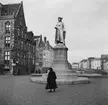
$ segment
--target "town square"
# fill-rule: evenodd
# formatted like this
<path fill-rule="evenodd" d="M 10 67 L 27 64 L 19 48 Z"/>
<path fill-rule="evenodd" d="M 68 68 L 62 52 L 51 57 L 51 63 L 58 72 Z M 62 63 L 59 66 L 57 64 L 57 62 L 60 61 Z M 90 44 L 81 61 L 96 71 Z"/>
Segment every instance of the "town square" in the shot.
<path fill-rule="evenodd" d="M 108 9 L 108 0 L 93 0 L 95 1 L 87 0 L 49 0 L 22 0 L 24 1 L 16 0 L 1 0 L 0 5 L 0 85 L 0 105 L 57 105 L 107 105 L 108 101 L 108 87 L 107 83 L 108 79 L 108 41 L 107 43 L 108 35 L 107 37 L 108 31 L 107 32 L 108 25 L 108 17 L 107 13 Z"/>

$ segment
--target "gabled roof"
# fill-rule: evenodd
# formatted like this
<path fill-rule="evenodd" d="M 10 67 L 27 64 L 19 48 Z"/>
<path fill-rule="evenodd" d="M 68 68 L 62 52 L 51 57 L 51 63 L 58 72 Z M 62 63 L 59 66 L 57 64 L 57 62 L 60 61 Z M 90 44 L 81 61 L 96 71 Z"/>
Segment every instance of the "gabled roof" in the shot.
<path fill-rule="evenodd" d="M 33 37 L 33 32 L 32 31 L 28 31 L 27 33 L 28 35 L 32 35 Z"/>
<path fill-rule="evenodd" d="M 87 62 L 87 59 L 83 59 L 82 62 Z"/>
<path fill-rule="evenodd" d="M 71 64 L 74 65 L 75 63 L 75 65 L 80 63 L 74 62 Z"/>
<path fill-rule="evenodd" d="M 34 36 L 34 39 L 40 38 L 40 36 Z"/>
<path fill-rule="evenodd" d="M 27 36 L 30 40 L 32 38 L 33 40 L 33 32 L 31 31 L 29 31 L 27 32 Z"/>
<path fill-rule="evenodd" d="M 1 4 L 3 3 L 0 3 L 0 7 L 1 9 L 3 5 Z"/>
<path fill-rule="evenodd" d="M 87 59 L 95 59 L 95 57 L 90 57 Z"/>
<path fill-rule="evenodd" d="M 8 15 L 12 15 L 16 14 L 16 13 L 18 10 L 21 4 L 22 3 L 17 3 L 19 4 L 7 4 L 2 6 L 1 16 Z"/>
<path fill-rule="evenodd" d="M 34 38 L 35 42 L 37 38 L 38 39 L 37 42 L 37 46 L 40 48 L 45 47 L 45 44 L 42 39 L 42 35 L 38 36 L 34 36 Z"/>
<path fill-rule="evenodd" d="M 93 60 L 101 60 L 101 58 L 96 58 Z"/>
<path fill-rule="evenodd" d="M 45 47 L 45 43 L 40 39 L 40 41 L 38 45 L 38 47 Z"/>

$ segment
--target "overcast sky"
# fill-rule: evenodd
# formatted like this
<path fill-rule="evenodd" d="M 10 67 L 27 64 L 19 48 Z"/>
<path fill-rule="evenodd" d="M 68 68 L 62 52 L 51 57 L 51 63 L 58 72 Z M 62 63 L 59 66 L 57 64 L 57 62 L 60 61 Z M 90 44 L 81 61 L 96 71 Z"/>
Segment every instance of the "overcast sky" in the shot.
<path fill-rule="evenodd" d="M 52 46 L 54 46 L 55 31 L 54 26 L 55 26 L 57 22 L 57 18 L 60 16 L 64 18 L 63 19 L 67 33 L 66 36 L 66 45 L 68 48 L 68 59 L 70 63 L 71 63 L 75 61 L 79 61 L 85 58 L 92 57 L 100 57 L 102 53 L 103 54 L 108 54 L 108 0 L 23 0 L 24 7 L 24 11 L 28 30 L 33 31 L 33 32 L 36 36 L 37 35 L 43 34 L 41 35 L 46 36 Z M 22 2 L 19 0 L 0 0 L 2 4 L 3 2 L 4 4 L 8 3 L 15 3 Z"/>

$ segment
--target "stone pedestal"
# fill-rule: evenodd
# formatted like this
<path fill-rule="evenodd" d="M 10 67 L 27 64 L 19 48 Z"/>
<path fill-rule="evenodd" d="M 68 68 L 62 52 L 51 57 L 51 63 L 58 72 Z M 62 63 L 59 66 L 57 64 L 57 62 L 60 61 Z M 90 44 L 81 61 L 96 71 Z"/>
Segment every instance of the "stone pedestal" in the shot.
<path fill-rule="evenodd" d="M 53 66 L 52 66 L 55 72 L 66 72 L 68 69 L 67 53 L 68 49 L 65 45 L 61 44 L 57 44 L 54 48 L 54 59 Z"/>
<path fill-rule="evenodd" d="M 72 75 L 72 70 L 69 70 L 68 62 L 67 58 L 68 60 L 67 54 L 68 48 L 63 44 L 57 44 L 54 48 L 54 59 L 53 66 L 52 67 L 56 74 L 58 79 L 63 79 L 67 80 L 68 79 L 77 78 L 77 76 L 73 74 Z"/>

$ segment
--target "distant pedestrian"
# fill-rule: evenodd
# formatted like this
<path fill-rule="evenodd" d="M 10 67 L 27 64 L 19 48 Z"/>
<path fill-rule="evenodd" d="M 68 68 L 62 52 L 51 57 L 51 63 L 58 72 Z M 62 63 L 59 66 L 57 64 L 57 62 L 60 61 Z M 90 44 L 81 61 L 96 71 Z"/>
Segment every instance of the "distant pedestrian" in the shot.
<path fill-rule="evenodd" d="M 41 72 L 41 70 L 39 68 L 38 71 L 39 75 Z"/>
<path fill-rule="evenodd" d="M 46 89 L 50 89 L 49 93 L 50 91 L 51 93 L 53 88 L 54 92 L 57 87 L 56 80 L 57 79 L 56 74 L 53 70 L 52 68 L 48 69 L 50 70 L 48 74 L 47 79 Z"/>
<path fill-rule="evenodd" d="M 18 69 L 18 75 L 20 75 L 20 69 Z"/>

